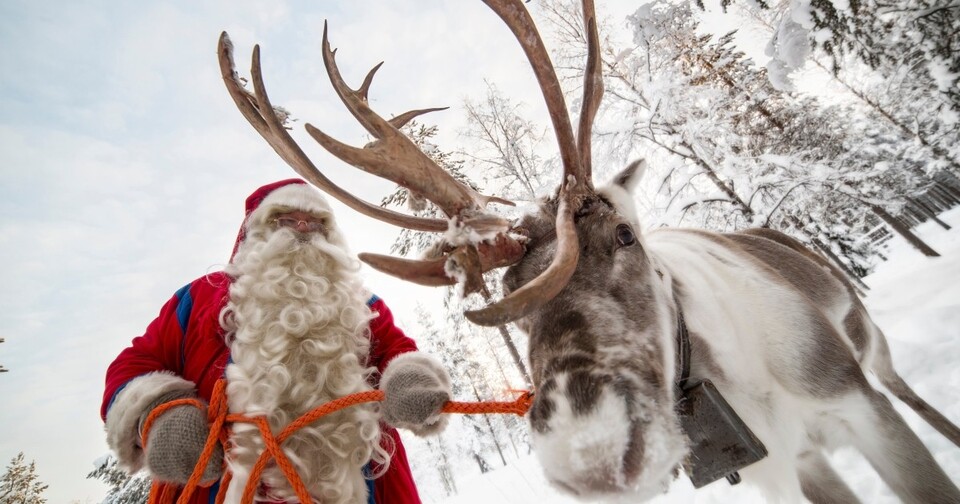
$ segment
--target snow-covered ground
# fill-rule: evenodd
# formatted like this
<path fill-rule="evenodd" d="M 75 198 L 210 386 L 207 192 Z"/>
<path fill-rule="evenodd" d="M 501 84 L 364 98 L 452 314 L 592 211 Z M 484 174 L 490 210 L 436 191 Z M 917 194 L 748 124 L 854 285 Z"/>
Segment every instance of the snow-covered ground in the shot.
<path fill-rule="evenodd" d="M 884 331 L 890 344 L 896 368 L 915 391 L 955 423 L 960 423 L 960 286 L 960 209 L 955 209 L 941 217 L 955 229 L 948 231 L 929 222 L 917 228 L 917 233 L 941 254 L 941 258 L 926 258 L 897 238 L 890 245 L 889 260 L 880 265 L 865 281 L 870 288 L 865 301 L 874 318 Z M 564 504 L 579 502 L 560 494 L 546 483 L 534 457 L 530 456 L 508 466 L 471 479 L 457 481 L 459 494 L 452 497 L 431 499 L 428 491 L 424 496 L 427 502 L 447 504 L 522 504 L 537 503 Z M 887 504 L 899 502 L 862 457 L 852 450 L 841 450 L 832 455 L 832 463 L 865 503 Z M 762 502 L 760 495 L 746 484 L 731 486 L 722 480 L 696 491 L 684 476 L 673 483 L 668 493 L 652 501 L 656 503 L 741 503 Z M 955 482 L 960 483 L 960 450 L 931 428 L 910 409 L 895 399 L 894 404 Z"/>

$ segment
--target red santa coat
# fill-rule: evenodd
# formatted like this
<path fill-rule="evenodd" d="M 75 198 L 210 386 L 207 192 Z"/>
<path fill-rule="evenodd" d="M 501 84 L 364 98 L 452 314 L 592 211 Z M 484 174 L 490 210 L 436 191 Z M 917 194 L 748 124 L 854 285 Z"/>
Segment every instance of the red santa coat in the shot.
<path fill-rule="evenodd" d="M 200 278 L 183 287 L 163 306 L 158 317 L 151 322 L 142 336 L 134 338 L 130 346 L 123 350 L 108 368 L 100 416 L 105 420 L 115 398 L 131 380 L 158 371 L 170 372 L 195 384 L 200 398 L 209 402 L 216 382 L 223 377 L 230 355 L 219 320 L 220 313 L 227 302 L 231 278 L 225 272 L 217 272 Z M 381 424 L 384 436 L 393 438 L 394 449 L 388 470 L 372 482 L 370 503 L 416 504 L 420 501 L 399 434 L 394 428 Z M 392 313 L 382 300 L 374 296 L 367 304 L 377 315 L 370 323 L 371 344 L 368 364 L 374 366 L 382 373 L 388 362 L 399 354 L 417 350 L 416 343 L 394 325 Z M 262 187 L 247 200 L 248 215 L 270 190 L 287 184 L 304 182 L 294 179 Z M 208 489 L 200 489 L 190 501 L 195 504 L 213 502 L 217 489 L 216 485 Z M 243 240 L 242 230 L 237 243 Z"/>

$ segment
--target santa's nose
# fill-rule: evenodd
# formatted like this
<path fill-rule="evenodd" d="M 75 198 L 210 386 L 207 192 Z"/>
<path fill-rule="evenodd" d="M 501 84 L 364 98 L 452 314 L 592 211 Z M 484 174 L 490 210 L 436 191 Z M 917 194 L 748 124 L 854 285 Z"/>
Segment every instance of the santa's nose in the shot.
<path fill-rule="evenodd" d="M 310 217 L 303 218 L 295 216 L 281 216 L 276 218 L 275 222 L 278 227 L 286 227 L 294 230 L 300 233 L 317 232 L 325 232 L 325 224 L 320 220 Z"/>

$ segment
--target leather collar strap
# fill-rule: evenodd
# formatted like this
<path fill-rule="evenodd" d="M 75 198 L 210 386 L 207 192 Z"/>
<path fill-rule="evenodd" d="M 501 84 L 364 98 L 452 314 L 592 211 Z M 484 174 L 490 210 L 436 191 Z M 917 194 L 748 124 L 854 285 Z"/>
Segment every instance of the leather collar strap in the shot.
<path fill-rule="evenodd" d="M 683 312 L 678 301 L 675 297 L 675 302 L 677 317 L 677 367 L 678 373 L 676 383 L 679 390 L 683 391 L 686 383 L 689 378 L 690 370 L 691 350 L 688 330 L 684 319 Z"/>
<path fill-rule="evenodd" d="M 677 322 L 677 329 L 676 333 L 677 343 L 677 364 L 676 368 L 678 373 L 675 381 L 675 385 L 677 390 L 677 402 L 682 397 L 686 383 L 689 378 L 691 354 L 689 334 L 678 298 L 674 294 L 674 303 L 676 308 Z M 662 281 L 663 278 L 663 272 L 656 268 L 655 271 Z"/>

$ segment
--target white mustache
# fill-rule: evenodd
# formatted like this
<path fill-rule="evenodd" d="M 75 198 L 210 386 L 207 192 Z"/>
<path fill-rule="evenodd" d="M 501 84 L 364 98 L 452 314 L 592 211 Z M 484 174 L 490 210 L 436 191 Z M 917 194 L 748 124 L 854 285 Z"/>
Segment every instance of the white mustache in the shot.
<path fill-rule="evenodd" d="M 341 267 L 349 271 L 359 271 L 360 267 L 359 261 L 341 246 L 331 243 L 323 233 L 319 232 L 302 233 L 288 228 L 281 228 L 274 231 L 268 238 L 264 249 L 264 253 L 272 256 L 276 253 L 287 253 L 291 254 L 304 253 L 309 253 L 315 250 L 322 253 Z"/>

